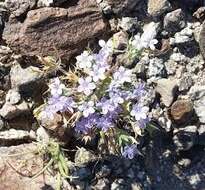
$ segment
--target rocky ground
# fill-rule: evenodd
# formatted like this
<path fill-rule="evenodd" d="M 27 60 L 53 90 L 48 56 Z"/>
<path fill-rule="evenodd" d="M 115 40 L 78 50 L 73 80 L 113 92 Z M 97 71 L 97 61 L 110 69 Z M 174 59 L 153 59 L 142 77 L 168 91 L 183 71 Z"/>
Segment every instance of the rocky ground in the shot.
<path fill-rule="evenodd" d="M 44 95 L 47 88 L 48 79 L 53 77 L 53 73 L 45 75 L 37 57 L 50 55 L 61 58 L 63 68 L 67 68 L 73 65 L 75 56 L 81 53 L 86 47 L 97 48 L 96 43 L 99 39 L 108 39 L 112 37 L 117 41 L 119 49 L 128 43 L 128 39 L 138 33 L 146 33 L 159 41 L 152 53 L 145 53 L 141 59 L 134 66 L 123 60 L 120 54 L 115 57 L 116 61 L 128 67 L 134 67 L 136 74 L 145 80 L 153 95 L 152 109 L 150 114 L 160 130 L 155 130 L 151 137 L 144 136 L 141 146 L 142 154 L 131 160 L 124 159 L 113 155 L 100 158 L 96 153 L 96 145 L 91 143 L 67 154 L 71 164 L 71 175 L 79 177 L 63 182 L 63 189 L 72 190 L 76 189 L 113 190 L 205 190 L 205 71 L 204 59 L 205 55 L 205 27 L 203 23 L 205 16 L 205 3 L 201 0 L 72 0 L 6 0 L 0 3 L 0 30 L 1 34 L 0 49 L 0 190 L 50 190 L 55 189 L 55 179 L 53 171 L 46 171 L 31 181 L 31 177 L 43 168 L 45 159 L 36 153 L 38 148 L 35 142 L 40 138 L 47 135 L 44 128 L 39 128 L 36 120 L 33 115 L 34 108 L 42 104 Z M 81 145 L 74 137 L 66 135 L 66 145 L 71 141 Z M 52 130 L 52 124 L 46 130 Z M 71 147 L 65 147 L 72 150 L 73 143 Z"/>

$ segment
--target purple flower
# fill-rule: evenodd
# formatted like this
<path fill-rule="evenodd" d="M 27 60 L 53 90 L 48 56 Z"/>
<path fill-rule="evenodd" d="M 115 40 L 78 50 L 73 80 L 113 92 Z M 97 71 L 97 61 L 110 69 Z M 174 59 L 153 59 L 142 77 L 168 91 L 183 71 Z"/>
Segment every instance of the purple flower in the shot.
<path fill-rule="evenodd" d="M 124 103 L 124 96 L 123 92 L 119 89 L 114 88 L 109 90 L 109 95 L 112 102 L 116 105 Z"/>
<path fill-rule="evenodd" d="M 48 103 L 51 108 L 52 106 L 53 111 L 57 112 L 59 111 L 61 112 L 68 111 L 72 113 L 73 113 L 74 110 L 72 109 L 76 107 L 76 105 L 72 98 L 70 97 L 62 96 L 58 96 L 60 97 L 53 97 L 49 98 Z"/>
<path fill-rule="evenodd" d="M 149 118 L 145 118 L 147 119 L 142 119 L 138 121 L 138 125 L 141 129 L 145 129 L 147 125 L 149 122 Z"/>
<path fill-rule="evenodd" d="M 97 124 L 97 128 L 98 128 L 105 132 L 109 129 L 115 126 L 114 125 L 114 124 L 111 118 L 107 117 L 105 116 L 107 115 L 100 117 L 98 120 Z"/>
<path fill-rule="evenodd" d="M 90 76 L 92 76 L 94 82 L 96 82 L 100 80 L 104 80 L 106 76 L 105 75 L 106 68 L 105 67 L 101 67 L 98 65 L 94 65 L 92 69 L 89 73 Z"/>
<path fill-rule="evenodd" d="M 145 85 L 144 83 L 139 83 L 141 84 L 136 85 L 134 90 L 130 98 L 134 99 L 135 98 L 139 99 L 146 94 Z"/>
<path fill-rule="evenodd" d="M 94 102 L 92 101 L 88 101 L 90 102 L 85 102 L 85 103 L 79 106 L 78 107 L 79 110 L 83 112 L 83 116 L 86 117 L 90 116 L 89 115 L 94 113 L 95 111 L 94 106 Z"/>
<path fill-rule="evenodd" d="M 57 97 L 62 95 L 63 91 L 63 90 L 65 87 L 65 85 L 61 83 L 62 82 L 58 79 L 60 78 L 56 78 L 52 80 L 50 85 L 49 86 L 51 94 L 53 97 Z"/>
<path fill-rule="evenodd" d="M 135 118 L 135 120 L 140 121 L 138 120 L 145 119 L 147 118 L 147 114 L 149 110 L 149 108 L 145 106 L 142 107 L 136 104 L 133 106 L 131 113 L 130 111 L 131 116 L 134 116 Z"/>
<path fill-rule="evenodd" d="M 122 156 L 129 159 L 133 159 L 135 155 L 139 152 L 137 148 L 137 145 L 135 144 L 131 144 L 133 145 L 126 145 L 123 150 L 122 152 Z"/>
<path fill-rule="evenodd" d="M 110 112 L 114 111 L 116 107 L 117 107 L 115 103 L 109 99 L 103 98 L 101 100 L 97 105 L 97 107 L 98 107 L 102 110 L 102 114 L 104 114 L 104 115 L 108 113 L 109 112 Z"/>
<path fill-rule="evenodd" d="M 108 69 L 109 67 L 108 62 L 107 64 L 108 56 L 105 51 L 101 50 L 100 50 L 98 54 L 94 54 L 94 58 L 95 64 L 96 65 L 102 68 Z"/>
<path fill-rule="evenodd" d="M 39 116 L 42 121 L 45 120 L 45 121 L 49 119 L 50 120 L 52 120 L 54 117 L 54 113 L 55 115 L 56 111 L 57 110 L 53 109 L 52 105 L 46 105 L 44 109 L 41 111 Z"/>
<path fill-rule="evenodd" d="M 113 74 L 114 80 L 115 83 L 118 84 L 123 84 L 125 82 L 131 82 L 132 80 L 131 81 L 132 74 L 132 70 L 124 68 L 125 67 L 120 66 L 118 70 Z"/>
<path fill-rule="evenodd" d="M 84 51 L 82 54 L 76 57 L 77 61 L 77 63 L 76 63 L 78 67 L 82 69 L 89 68 L 92 66 L 93 58 L 93 56 L 89 54 L 89 53 L 88 51 Z"/>
<path fill-rule="evenodd" d="M 85 118 L 86 117 L 82 117 L 79 121 L 78 120 L 75 127 L 75 131 L 79 133 L 86 134 L 88 134 L 97 123 L 99 118 L 99 116 L 98 115 L 94 113 L 95 114 L 92 114 Z"/>
<path fill-rule="evenodd" d="M 90 77 L 88 77 L 84 79 L 83 78 L 79 78 L 79 85 L 77 90 L 79 91 L 77 92 L 83 92 L 86 96 L 87 94 L 87 96 L 91 94 L 96 87 L 95 83 L 92 82 L 92 78 Z"/>

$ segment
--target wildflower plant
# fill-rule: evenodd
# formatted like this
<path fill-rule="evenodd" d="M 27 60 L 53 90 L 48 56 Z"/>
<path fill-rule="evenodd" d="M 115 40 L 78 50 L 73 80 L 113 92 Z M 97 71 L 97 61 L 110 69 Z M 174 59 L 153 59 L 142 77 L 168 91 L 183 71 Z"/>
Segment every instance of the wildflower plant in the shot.
<path fill-rule="evenodd" d="M 114 149 L 116 154 L 119 154 L 127 158 L 132 159 L 139 152 L 137 148 L 141 136 L 150 120 L 149 116 L 149 109 L 148 105 L 144 105 L 142 99 L 148 92 L 144 83 L 135 76 L 132 70 L 117 64 L 113 65 L 109 63 L 109 57 L 116 52 L 112 39 L 107 42 L 100 40 L 99 44 L 101 48 L 97 54 L 90 51 L 85 51 L 80 55 L 76 57 L 76 64 L 75 71 L 70 71 L 66 73 L 67 84 L 65 85 L 59 77 L 51 80 L 49 87 L 49 96 L 43 105 L 34 111 L 38 120 L 46 120 L 53 119 L 55 113 L 63 114 L 61 115 L 66 118 L 68 127 L 74 127 L 75 131 L 86 141 L 98 135 L 104 140 L 108 150 L 110 145 Z M 139 35 L 137 35 L 129 41 L 126 52 L 132 60 L 138 57 L 145 50 L 150 48 L 153 49 L 157 41 L 152 39 L 150 42 L 145 42 L 141 40 Z M 71 119 L 68 119 L 68 115 Z"/>

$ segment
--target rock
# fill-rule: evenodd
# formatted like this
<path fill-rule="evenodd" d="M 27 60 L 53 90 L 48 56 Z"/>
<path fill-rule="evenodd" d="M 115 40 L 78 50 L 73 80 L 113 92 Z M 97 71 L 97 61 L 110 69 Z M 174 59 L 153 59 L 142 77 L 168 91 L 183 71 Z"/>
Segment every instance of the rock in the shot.
<path fill-rule="evenodd" d="M 198 138 L 197 133 L 197 127 L 195 126 L 187 126 L 184 128 L 178 129 L 174 131 L 174 135 L 173 139 L 174 143 L 176 146 L 178 151 L 182 151 L 180 150 L 186 151 L 193 147 L 197 142 Z"/>
<path fill-rule="evenodd" d="M 123 50 L 127 47 L 128 41 L 128 34 L 125 32 L 121 31 L 119 32 L 114 34 L 112 38 L 112 39 L 115 43 L 114 44 L 114 48 L 119 50 Z"/>
<path fill-rule="evenodd" d="M 167 107 L 171 106 L 172 103 L 174 99 L 176 90 L 177 88 L 177 80 L 165 79 L 160 79 L 157 81 L 156 92 L 160 94 L 162 103 Z"/>
<path fill-rule="evenodd" d="M 125 180 L 123 179 L 116 179 L 111 185 L 111 190 L 121 190 L 128 189 L 128 186 Z"/>
<path fill-rule="evenodd" d="M 193 84 L 193 80 L 191 76 L 192 75 L 186 75 L 188 76 L 183 76 L 180 80 L 178 86 L 180 87 L 178 88 L 180 92 L 184 91 L 182 92 L 187 91 L 191 88 L 191 87 Z"/>
<path fill-rule="evenodd" d="M 30 66 L 26 68 L 22 68 L 19 64 L 15 64 L 15 65 L 11 67 L 10 76 L 11 82 L 11 86 L 14 88 L 24 88 L 29 85 L 32 85 L 39 82 L 40 79 L 42 78 L 43 74 L 40 69 L 36 67 Z"/>
<path fill-rule="evenodd" d="M 201 85 L 203 86 L 195 85 L 191 87 L 188 93 L 189 97 L 193 100 L 198 100 L 204 97 L 205 95 L 205 86 Z"/>
<path fill-rule="evenodd" d="M 20 95 L 18 90 L 16 89 L 10 89 L 7 93 L 6 98 L 6 102 L 8 102 L 12 105 L 18 104 L 21 100 L 21 95 Z"/>
<path fill-rule="evenodd" d="M 5 46 L 0 46 L 0 63 L 4 64 L 9 63 L 12 53 L 12 51 L 9 47 Z"/>
<path fill-rule="evenodd" d="M 188 168 L 186 167 L 190 166 L 191 162 L 191 160 L 187 158 L 182 158 L 182 159 L 178 161 L 178 165 L 183 166 L 181 167 Z"/>
<path fill-rule="evenodd" d="M 9 129 L 8 131 L 1 131 L 0 134 L 0 143 L 2 143 L 2 141 L 5 145 L 5 142 L 8 142 L 13 141 L 14 142 L 18 140 L 33 140 L 37 139 L 35 137 L 35 133 L 22 130 Z"/>
<path fill-rule="evenodd" d="M 54 189 L 56 186 L 56 182 L 55 177 L 53 177 L 50 173 L 45 171 L 44 173 L 43 173 L 38 177 L 32 180 L 31 179 L 32 175 L 33 176 L 43 169 L 45 162 L 43 158 L 40 154 L 36 154 L 37 151 L 38 153 L 38 147 L 34 144 L 22 144 L 22 145 L 6 147 L 0 147 L 0 170 L 2 175 L 0 177 L 0 189 L 5 190 L 17 190 L 19 189 L 24 190 L 33 189 L 31 190 L 47 189 L 48 187 Z M 15 169 L 16 171 L 13 170 Z"/>
<path fill-rule="evenodd" d="M 193 112 L 193 105 L 191 101 L 189 100 L 178 100 L 174 102 L 171 107 L 171 112 L 170 110 L 171 117 L 174 122 L 178 124 L 183 124 L 189 122 L 192 116 Z"/>
<path fill-rule="evenodd" d="M 170 43 L 171 45 L 182 44 L 184 43 L 193 41 L 194 37 L 193 39 L 193 32 L 194 32 L 190 25 L 188 25 L 188 26 L 179 32 L 175 33 L 174 38 L 170 38 Z"/>
<path fill-rule="evenodd" d="M 5 124 L 2 118 L 0 116 L 0 132 L 3 128 L 4 130 Z"/>
<path fill-rule="evenodd" d="M 203 97 L 199 99 L 199 100 L 194 102 L 194 107 L 196 114 L 199 119 L 200 122 L 205 124 L 205 108 L 204 110 L 205 102 L 205 96 L 203 96 Z"/>
<path fill-rule="evenodd" d="M 148 0 L 148 12 L 152 17 L 156 17 L 160 16 L 164 13 L 170 10 L 171 9 L 171 5 L 168 0 Z"/>
<path fill-rule="evenodd" d="M 6 102 L 0 110 L 0 116 L 1 116 L 6 119 L 11 119 L 18 116 L 22 114 L 26 114 L 30 113 L 30 109 L 28 104 L 24 101 L 23 100 L 20 104 L 14 105 L 13 105 L 8 102 Z"/>
<path fill-rule="evenodd" d="M 96 158 L 96 156 L 92 153 L 84 148 L 79 148 L 76 153 L 75 156 L 75 164 L 79 165 L 77 166 L 82 166 L 89 163 L 90 162 L 94 161 Z"/>
<path fill-rule="evenodd" d="M 139 27 L 138 20 L 136 17 L 132 18 L 133 17 L 123 17 L 121 18 L 123 19 L 119 20 L 119 24 L 118 24 L 120 28 L 124 30 L 125 31 L 132 33 L 133 32 Z"/>
<path fill-rule="evenodd" d="M 23 15 L 24 14 L 25 14 L 30 10 L 34 8 L 36 4 L 36 0 L 6 0 L 5 3 L 6 7 L 11 13 L 12 17 L 19 17 Z"/>
<path fill-rule="evenodd" d="M 200 125 L 200 127 L 198 129 L 199 138 L 198 143 L 200 145 L 205 145 L 205 125 Z"/>
<path fill-rule="evenodd" d="M 147 72 L 148 78 L 155 78 L 153 79 L 164 77 L 166 74 L 166 69 L 162 59 L 160 59 L 156 57 L 157 58 L 150 59 L 149 63 L 148 74 Z"/>
<path fill-rule="evenodd" d="M 102 165 L 99 169 L 99 170 L 95 172 L 96 178 L 101 179 L 102 178 L 109 177 L 109 176 L 111 173 L 111 168 L 107 165 Z"/>
<path fill-rule="evenodd" d="M 69 0 L 38 0 L 37 7 L 47 7 L 54 6 L 58 6 L 63 3 Z"/>
<path fill-rule="evenodd" d="M 37 129 L 36 134 L 37 137 L 36 138 L 38 142 L 42 142 L 47 143 L 49 142 L 49 135 L 46 130 L 42 127 L 41 126 Z"/>
<path fill-rule="evenodd" d="M 105 190 L 109 189 L 109 185 L 110 183 L 108 179 L 104 178 L 103 179 L 99 179 L 97 183 L 94 187 L 95 190 Z"/>
<path fill-rule="evenodd" d="M 205 22 L 203 22 L 202 26 L 201 24 L 201 29 L 199 37 L 199 44 L 201 53 L 204 58 L 205 58 Z"/>
<path fill-rule="evenodd" d="M 60 8 L 47 7 L 29 11 L 26 18 L 23 23 L 20 22 L 14 19 L 10 18 L 4 29 L 3 36 L 7 43 L 16 53 L 20 53 L 24 55 L 29 55 L 33 56 L 37 55 L 42 56 L 46 56 L 50 55 L 58 57 L 61 56 L 61 58 L 67 60 L 84 50 L 87 45 L 97 39 L 107 35 L 109 32 L 108 24 L 103 20 L 101 12 L 96 5 L 95 0 L 79 0 L 78 4 L 71 6 L 66 9 Z"/>
<path fill-rule="evenodd" d="M 116 0 L 118 1 L 114 0 L 106 0 L 106 1 L 111 8 L 114 14 L 121 15 L 125 15 L 130 13 L 130 11 L 134 10 L 136 5 L 141 1 L 139 0 Z"/>
<path fill-rule="evenodd" d="M 183 9 L 179 9 L 175 10 L 169 13 L 168 12 L 164 18 L 164 29 L 168 32 L 170 33 L 168 34 L 175 34 L 173 33 L 178 32 L 183 29 L 186 25 L 185 15 L 183 11 L 181 10 Z"/>

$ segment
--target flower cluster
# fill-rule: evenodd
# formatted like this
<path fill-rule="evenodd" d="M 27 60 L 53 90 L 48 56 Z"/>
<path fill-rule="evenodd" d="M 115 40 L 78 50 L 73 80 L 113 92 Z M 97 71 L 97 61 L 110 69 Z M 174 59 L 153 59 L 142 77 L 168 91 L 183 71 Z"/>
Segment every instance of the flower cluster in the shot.
<path fill-rule="evenodd" d="M 131 140 L 121 140 L 124 139 L 133 139 L 128 136 L 134 134 L 137 128 L 143 131 L 149 121 L 148 117 L 149 107 L 145 105 L 141 102 L 141 98 L 147 93 L 144 83 L 137 80 L 131 69 L 128 69 L 120 65 L 114 67 L 109 64 L 108 60 L 115 50 L 112 40 L 106 42 L 100 39 L 99 44 L 101 48 L 98 53 L 93 53 L 90 51 L 85 51 L 80 55 L 76 57 L 76 76 L 78 76 L 78 81 L 72 87 L 66 86 L 57 78 L 53 79 L 49 87 L 50 96 L 47 101 L 40 114 L 40 119 L 52 119 L 55 113 L 59 113 L 68 112 L 72 114 L 77 113 L 78 116 L 74 123 L 75 131 L 84 137 L 99 132 L 105 134 L 109 138 L 109 134 L 117 134 L 119 130 L 121 135 L 116 135 L 115 144 L 121 151 L 124 157 L 131 159 L 138 153 L 136 141 Z M 157 41 L 143 41 L 143 37 L 136 36 L 132 42 L 134 47 L 138 50 L 150 47 L 152 50 Z M 76 93 L 72 93 L 68 96 L 65 92 L 69 90 Z M 127 128 L 131 125 L 130 129 Z M 137 134 L 135 134 L 137 139 Z"/>

